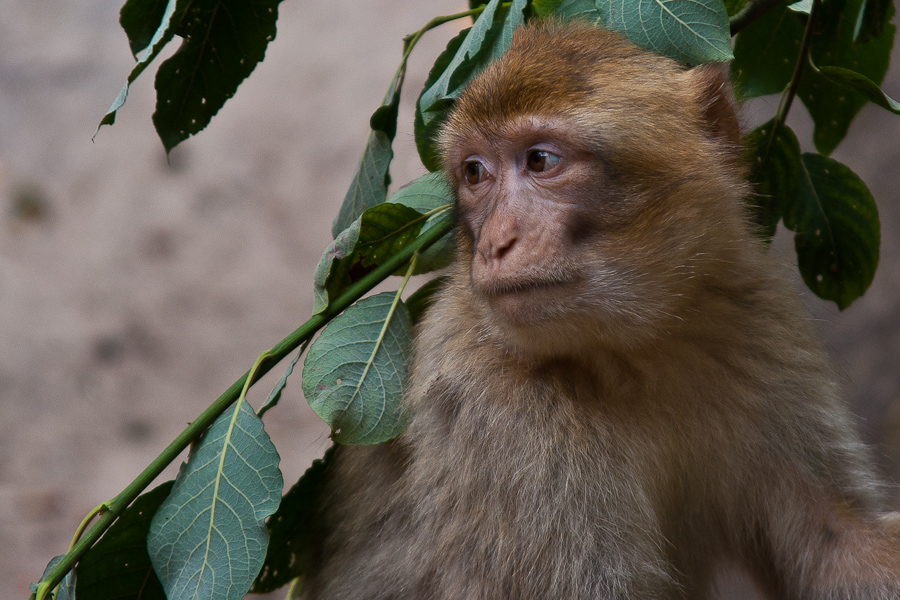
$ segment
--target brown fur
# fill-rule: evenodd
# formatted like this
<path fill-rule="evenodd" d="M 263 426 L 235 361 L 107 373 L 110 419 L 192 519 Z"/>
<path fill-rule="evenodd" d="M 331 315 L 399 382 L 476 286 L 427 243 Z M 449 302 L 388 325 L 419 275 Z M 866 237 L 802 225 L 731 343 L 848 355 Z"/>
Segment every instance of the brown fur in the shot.
<path fill-rule="evenodd" d="M 445 167 L 459 194 L 459 255 L 451 279 L 421 326 L 406 403 L 415 416 L 408 431 L 388 445 L 340 448 L 321 505 L 320 544 L 306 579 L 306 597 L 320 599 L 666 599 L 707 597 L 717 567 L 740 562 L 775 598 L 900 598 L 900 528 L 877 514 L 880 498 L 866 452 L 853 433 L 835 379 L 789 286 L 783 282 L 747 224 L 743 201 L 748 191 L 736 158 L 738 127 L 722 71 L 712 66 L 691 70 L 637 48 L 617 35 L 585 26 L 544 23 L 518 31 L 509 54 L 468 85 L 442 136 Z M 558 173 L 532 173 L 516 162 L 534 146 L 548 145 L 561 159 Z M 465 181 L 464 165 L 474 159 L 484 164 L 490 177 L 475 186 Z"/>

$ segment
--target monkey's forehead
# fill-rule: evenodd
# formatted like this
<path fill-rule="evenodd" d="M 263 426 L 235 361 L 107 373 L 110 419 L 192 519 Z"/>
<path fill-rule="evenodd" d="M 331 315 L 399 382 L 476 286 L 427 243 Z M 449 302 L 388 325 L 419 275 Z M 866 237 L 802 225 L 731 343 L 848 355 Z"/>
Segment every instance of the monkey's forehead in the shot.
<path fill-rule="evenodd" d="M 673 61 L 638 47 L 619 34 L 580 22 L 560 23 L 553 21 L 539 21 L 517 30 L 509 50 L 469 84 L 457 102 L 455 113 L 465 116 L 469 122 L 503 119 L 522 114 L 557 115 L 571 107 L 618 102 L 635 95 L 672 92 L 683 72 L 682 68 Z"/>

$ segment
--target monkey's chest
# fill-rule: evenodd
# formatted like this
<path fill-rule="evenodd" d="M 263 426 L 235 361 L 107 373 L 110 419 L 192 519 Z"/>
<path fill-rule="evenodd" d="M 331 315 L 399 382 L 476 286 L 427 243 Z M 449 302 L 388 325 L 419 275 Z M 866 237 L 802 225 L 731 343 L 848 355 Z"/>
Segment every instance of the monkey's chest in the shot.
<path fill-rule="evenodd" d="M 444 437 L 419 438 L 407 474 L 410 548 L 418 548 L 419 563 L 411 563 L 407 582 L 411 589 L 426 590 L 434 598 L 593 598 L 622 593 L 633 593 L 637 587 L 668 580 L 659 551 L 664 542 L 649 507 L 647 484 L 622 448 L 613 448 L 603 442 L 602 431 L 586 445 L 583 431 L 564 427 L 538 415 L 505 415 L 505 420 L 486 420 L 477 428 L 445 431 Z"/>

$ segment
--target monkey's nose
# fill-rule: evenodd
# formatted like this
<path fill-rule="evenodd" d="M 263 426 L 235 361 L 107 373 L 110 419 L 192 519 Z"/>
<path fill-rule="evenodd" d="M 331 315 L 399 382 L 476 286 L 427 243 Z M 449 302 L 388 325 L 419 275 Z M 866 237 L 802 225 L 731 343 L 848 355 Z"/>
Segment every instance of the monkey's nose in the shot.
<path fill-rule="evenodd" d="M 498 265 L 509 254 L 518 241 L 518 237 L 514 235 L 509 235 L 502 238 L 493 240 L 489 239 L 483 241 L 478 250 L 478 252 L 485 264 L 490 265 Z"/>

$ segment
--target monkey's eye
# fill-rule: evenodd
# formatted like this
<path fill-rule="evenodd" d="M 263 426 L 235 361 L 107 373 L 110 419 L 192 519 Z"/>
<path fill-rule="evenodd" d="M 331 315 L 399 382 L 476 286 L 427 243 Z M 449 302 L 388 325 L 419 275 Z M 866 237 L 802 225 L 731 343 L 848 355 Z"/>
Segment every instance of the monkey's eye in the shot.
<path fill-rule="evenodd" d="M 551 170 L 559 163 L 560 157 L 550 152 L 542 150 L 531 150 L 527 156 L 527 165 L 528 169 L 534 172 L 542 172 Z"/>
<path fill-rule="evenodd" d="M 483 164 L 477 161 L 470 161 L 463 164 L 464 177 L 469 184 L 474 185 L 480 182 L 484 179 L 485 171 Z"/>

